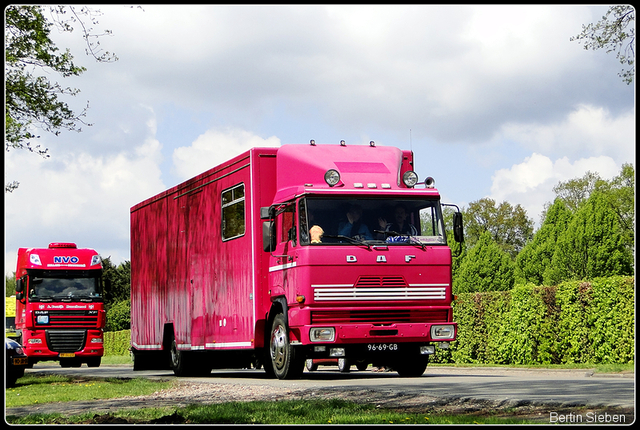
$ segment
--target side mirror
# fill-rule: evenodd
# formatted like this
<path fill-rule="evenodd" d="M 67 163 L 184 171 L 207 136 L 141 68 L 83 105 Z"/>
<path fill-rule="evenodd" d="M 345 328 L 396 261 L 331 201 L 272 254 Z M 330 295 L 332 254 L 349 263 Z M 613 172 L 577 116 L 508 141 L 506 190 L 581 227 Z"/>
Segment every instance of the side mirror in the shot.
<path fill-rule="evenodd" d="M 16 292 L 16 300 L 21 301 L 24 299 L 24 294 L 22 292 L 18 292 L 17 294 Z"/>
<path fill-rule="evenodd" d="M 18 278 L 19 279 L 16 279 L 15 291 L 18 292 L 22 292 L 24 288 L 24 283 L 23 285 L 22 279 Z"/>
<path fill-rule="evenodd" d="M 453 215 L 453 226 L 454 240 L 460 243 L 464 241 L 463 226 L 463 218 L 461 212 L 455 212 Z"/>
<path fill-rule="evenodd" d="M 275 225 L 275 221 L 264 221 L 263 224 L 262 234 L 263 238 L 263 250 L 266 252 L 273 252 L 276 248 Z"/>

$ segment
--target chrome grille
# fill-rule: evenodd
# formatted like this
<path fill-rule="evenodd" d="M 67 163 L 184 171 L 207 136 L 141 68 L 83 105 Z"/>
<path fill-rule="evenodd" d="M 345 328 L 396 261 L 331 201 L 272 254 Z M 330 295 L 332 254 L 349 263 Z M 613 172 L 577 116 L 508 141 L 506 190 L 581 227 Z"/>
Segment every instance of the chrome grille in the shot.
<path fill-rule="evenodd" d="M 361 276 L 354 285 L 348 284 L 326 284 L 312 285 L 315 301 L 396 301 L 419 300 L 446 300 L 446 289 L 449 284 L 408 284 L 402 276 Z"/>

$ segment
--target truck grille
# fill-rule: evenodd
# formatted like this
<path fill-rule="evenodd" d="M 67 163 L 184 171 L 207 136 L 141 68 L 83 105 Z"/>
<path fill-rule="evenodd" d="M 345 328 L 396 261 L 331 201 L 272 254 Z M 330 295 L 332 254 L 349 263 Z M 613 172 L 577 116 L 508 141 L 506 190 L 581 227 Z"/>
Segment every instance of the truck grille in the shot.
<path fill-rule="evenodd" d="M 448 309 L 436 310 L 401 310 L 385 309 L 377 310 L 347 310 L 311 311 L 311 324 L 348 324 L 367 323 L 382 324 L 405 323 L 436 323 L 448 321 Z"/>
<path fill-rule="evenodd" d="M 48 311 L 49 319 L 49 326 L 64 327 L 93 328 L 97 328 L 98 316 L 98 311 L 83 311 L 85 310 L 75 311 L 64 310 L 62 311 Z"/>
<path fill-rule="evenodd" d="M 440 300 L 446 299 L 446 289 L 449 284 L 408 284 L 402 276 L 361 276 L 354 285 L 348 284 L 336 284 L 312 285 L 315 301 L 375 301 Z"/>
<path fill-rule="evenodd" d="M 46 330 L 47 343 L 50 350 L 56 352 L 76 352 L 81 350 L 84 348 L 86 341 L 86 330 Z"/>

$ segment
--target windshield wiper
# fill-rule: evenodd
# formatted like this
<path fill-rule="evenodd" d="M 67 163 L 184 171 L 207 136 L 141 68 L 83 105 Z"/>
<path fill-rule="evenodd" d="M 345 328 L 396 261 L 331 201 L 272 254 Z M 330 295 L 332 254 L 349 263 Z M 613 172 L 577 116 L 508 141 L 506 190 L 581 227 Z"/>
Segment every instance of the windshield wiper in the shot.
<path fill-rule="evenodd" d="M 371 245 L 361 240 L 342 235 L 323 235 L 323 237 L 341 239 L 345 239 L 354 244 L 358 245 L 362 245 L 367 247 L 367 249 L 371 249 Z"/>
<path fill-rule="evenodd" d="M 426 247 L 426 245 L 416 238 L 410 234 L 405 234 L 399 233 L 395 231 L 388 231 L 374 230 L 375 233 L 379 233 L 391 236 L 398 237 L 396 236 L 408 237 L 409 241 L 407 242 L 413 245 L 415 245 L 420 246 L 423 251 Z"/>

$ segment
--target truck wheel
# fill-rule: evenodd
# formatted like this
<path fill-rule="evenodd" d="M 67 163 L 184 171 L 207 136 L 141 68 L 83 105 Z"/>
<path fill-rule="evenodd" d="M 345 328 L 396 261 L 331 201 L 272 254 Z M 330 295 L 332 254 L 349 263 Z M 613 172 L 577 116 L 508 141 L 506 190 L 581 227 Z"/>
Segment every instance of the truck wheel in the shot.
<path fill-rule="evenodd" d="M 339 358 L 338 361 L 338 367 L 340 372 L 345 373 L 349 373 L 351 365 L 350 364 L 346 358 Z"/>
<path fill-rule="evenodd" d="M 101 363 L 101 357 L 95 357 L 97 358 L 93 358 L 87 359 L 87 366 L 91 368 L 95 367 L 99 367 Z"/>
<path fill-rule="evenodd" d="M 318 369 L 318 365 L 316 364 L 314 364 L 313 359 L 307 359 L 305 365 L 308 371 L 311 372 L 315 371 Z"/>
<path fill-rule="evenodd" d="M 364 362 L 357 362 L 356 365 L 357 370 L 360 371 L 364 371 L 367 369 L 368 365 L 368 363 Z"/>
<path fill-rule="evenodd" d="M 421 355 L 416 357 L 412 357 L 405 361 L 398 363 L 394 363 L 393 369 L 402 377 L 418 377 L 422 375 L 425 371 L 427 367 L 428 363 L 428 355 Z"/>
<path fill-rule="evenodd" d="M 304 369 L 304 357 L 300 358 L 295 348 L 290 345 L 288 329 L 285 322 L 283 314 L 277 314 L 274 319 L 271 331 L 270 340 L 270 355 L 274 373 L 278 379 L 294 379 L 300 377 Z"/>
<path fill-rule="evenodd" d="M 175 338 L 173 338 L 171 344 L 170 355 L 171 353 L 171 368 L 176 376 L 187 376 L 189 367 L 187 361 L 187 354 L 183 351 L 178 350 L 177 345 Z"/>

